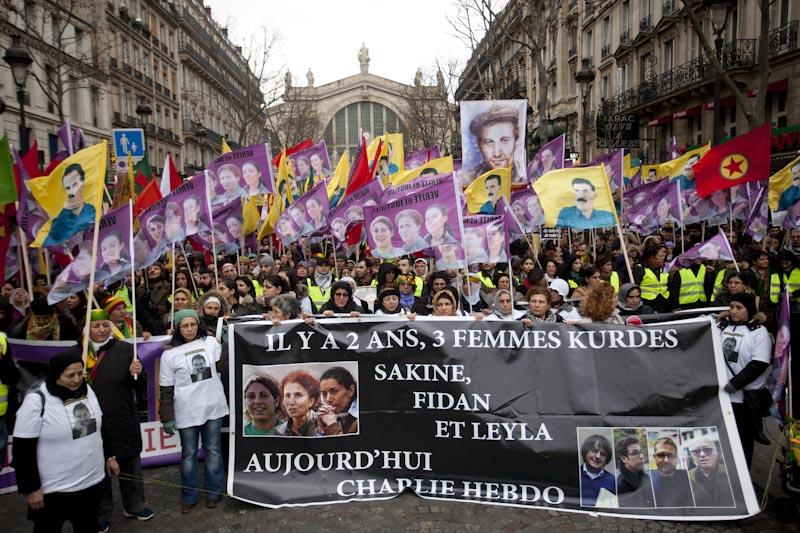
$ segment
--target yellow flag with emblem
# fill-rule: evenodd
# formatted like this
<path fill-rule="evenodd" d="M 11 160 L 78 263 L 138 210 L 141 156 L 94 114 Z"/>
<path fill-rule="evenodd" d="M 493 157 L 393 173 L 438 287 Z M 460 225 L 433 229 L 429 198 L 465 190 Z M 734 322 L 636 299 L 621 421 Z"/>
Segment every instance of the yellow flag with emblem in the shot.
<path fill-rule="evenodd" d="M 445 174 L 454 172 L 453 160 L 452 156 L 446 156 L 437 159 L 433 159 L 424 164 L 419 167 L 390 176 L 389 181 L 391 185 L 396 186 L 407 183 L 418 177 L 425 175 Z"/>
<path fill-rule="evenodd" d="M 661 165 L 660 174 L 672 180 L 680 179 L 682 189 L 695 187 L 691 183 L 691 187 L 687 187 L 687 182 L 694 181 L 694 176 L 692 168 L 696 162 L 712 148 L 710 143 L 686 152 L 682 156 L 666 162 Z"/>
<path fill-rule="evenodd" d="M 293 190 L 293 181 L 291 166 L 284 150 L 281 156 L 278 166 L 278 171 L 276 177 L 276 193 L 270 194 L 266 202 L 267 215 L 257 235 L 257 239 L 260 240 L 273 233 L 280 217 L 286 207 L 294 203 Z"/>
<path fill-rule="evenodd" d="M 511 188 L 511 168 L 498 168 L 485 173 L 476 178 L 465 190 L 465 196 L 469 213 L 474 214 L 484 214 L 491 215 L 495 214 L 495 206 L 501 197 L 505 197 L 507 201 L 510 201 Z"/>
<path fill-rule="evenodd" d="M 784 211 L 788 209 L 800 199 L 800 157 L 797 157 L 787 165 L 770 177 L 768 184 L 768 203 L 770 208 L 774 211 Z"/>
<path fill-rule="evenodd" d="M 73 235 L 92 227 L 102 214 L 102 204 L 108 152 L 106 140 L 74 153 L 59 164 L 50 175 L 37 178 L 28 181 L 32 195 L 46 213 L 49 219 L 40 227 L 31 246 L 36 247 L 62 244 Z"/>
<path fill-rule="evenodd" d="M 221 154 L 225 154 L 231 152 L 232 152 L 232 150 L 227 141 L 224 137 L 221 140 Z"/>
<path fill-rule="evenodd" d="M 260 200 L 260 197 L 256 196 L 251 197 L 244 197 L 241 199 L 243 203 L 242 207 L 243 217 L 243 234 L 247 235 L 259 230 L 260 214 L 257 200 Z"/>
<path fill-rule="evenodd" d="M 351 168 L 349 152 L 345 151 L 342 155 L 337 164 L 327 185 L 327 194 L 329 200 L 333 199 L 341 189 L 342 193 L 346 189 L 347 183 Z"/>

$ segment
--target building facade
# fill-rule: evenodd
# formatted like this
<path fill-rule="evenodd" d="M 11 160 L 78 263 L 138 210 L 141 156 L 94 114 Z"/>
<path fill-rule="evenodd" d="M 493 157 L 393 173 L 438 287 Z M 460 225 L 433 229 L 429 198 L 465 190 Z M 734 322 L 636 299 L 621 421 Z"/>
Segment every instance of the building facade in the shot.
<path fill-rule="evenodd" d="M 645 162 L 665 160 L 673 136 L 686 147 L 712 141 L 714 79 L 717 75 L 689 19 L 686 5 L 680 0 L 573 0 L 564 3 L 511 0 L 468 62 L 457 94 L 461 100 L 481 96 L 475 80 L 488 80 L 485 97 L 500 98 L 527 97 L 532 107 L 531 128 L 536 133 L 539 125 L 555 124 L 555 132 L 566 131 L 568 147 L 576 151 L 585 130 L 589 159 L 597 153 L 597 117 L 623 114 L 634 115 L 639 121 L 639 148 L 631 150 Z M 745 111 L 753 112 L 760 78 L 757 50 L 760 27 L 760 12 L 756 0 L 736 0 L 721 33 L 720 65 L 747 97 L 747 109 L 737 109 L 734 94 L 722 83 L 720 105 L 720 136 L 724 138 L 747 130 Z M 800 51 L 798 44 L 798 19 L 800 7 L 799 0 L 777 0 L 769 5 L 769 67 L 765 117 L 779 131 L 790 131 L 800 124 Z M 534 17 L 534 26 L 542 28 L 540 41 L 548 74 L 548 115 L 543 122 L 537 107 L 539 76 L 530 51 L 507 38 L 516 31 L 524 40 L 525 16 L 533 5 L 540 6 Z M 699 5 L 695 9 L 702 32 L 714 47 L 715 36 L 707 10 Z M 595 75 L 583 99 L 574 75 L 586 64 Z"/>
<path fill-rule="evenodd" d="M 11 43 L 11 35 L 18 35 L 34 60 L 25 85 L 26 99 L 25 111 L 31 140 L 36 139 L 43 165 L 59 150 L 56 129 L 68 118 L 73 126 L 82 127 L 89 143 L 110 138 L 112 128 L 143 127 L 146 133 L 148 157 L 155 171 L 159 171 L 167 154 L 171 154 L 179 172 L 190 174 L 198 170 L 219 154 L 222 137 L 227 136 L 231 145 L 263 141 L 263 94 L 239 47 L 230 40 L 225 29 L 213 20 L 210 10 L 197 0 L 76 0 L 67 4 L 69 11 L 59 2 L 8 0 L 9 9 L 0 12 L 0 47 L 5 50 Z M 8 107 L 0 119 L 12 142 L 20 146 L 18 93 L 8 66 L 4 61 L 0 66 L 0 94 Z M 242 127 L 242 121 L 254 115 L 256 127 Z M 244 130 L 246 138 L 238 138 Z"/>

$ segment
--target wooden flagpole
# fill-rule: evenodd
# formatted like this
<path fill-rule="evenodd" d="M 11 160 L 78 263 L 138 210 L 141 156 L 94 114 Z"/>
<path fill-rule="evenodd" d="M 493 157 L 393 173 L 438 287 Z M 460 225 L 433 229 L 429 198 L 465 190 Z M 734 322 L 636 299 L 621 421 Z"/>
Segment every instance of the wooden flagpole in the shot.
<path fill-rule="evenodd" d="M 33 297 L 32 271 L 31 269 L 30 260 L 27 249 L 27 240 L 22 230 L 19 226 L 17 227 L 19 244 L 21 248 L 24 274 L 29 296 L 29 300 L 32 301 Z"/>
<path fill-rule="evenodd" d="M 133 200 L 129 199 L 130 232 L 129 239 L 131 262 L 130 266 L 131 270 L 131 293 L 132 311 L 133 317 L 132 321 L 133 339 L 133 360 L 138 361 L 138 353 L 137 338 L 138 334 L 137 329 L 136 282 L 135 273 L 135 267 L 133 257 L 134 244 L 133 237 L 134 220 L 133 215 Z M 133 375 L 134 380 L 138 380 L 138 374 Z"/>
<path fill-rule="evenodd" d="M 92 241 L 91 268 L 87 292 L 94 298 L 93 294 L 94 292 L 96 265 L 97 252 L 99 236 L 99 229 L 100 217 L 96 216 L 93 233 Z M 82 344 L 82 358 L 85 369 L 87 360 L 89 335 L 90 328 L 85 327 Z M 87 326 L 91 323 L 91 317 L 92 305 L 87 305 L 85 320 Z"/>
<path fill-rule="evenodd" d="M 175 311 L 174 308 L 175 276 L 176 271 L 175 250 L 175 242 L 172 242 L 172 256 L 171 289 L 171 297 L 172 295 L 171 307 L 170 326 L 174 329 L 174 315 Z"/>
<path fill-rule="evenodd" d="M 628 254 L 627 247 L 625 243 L 625 239 L 620 226 L 619 222 L 617 222 L 616 226 L 620 240 L 620 244 L 624 257 L 629 278 L 629 283 L 634 283 L 634 278 L 632 273 L 632 269 L 629 256 Z"/>

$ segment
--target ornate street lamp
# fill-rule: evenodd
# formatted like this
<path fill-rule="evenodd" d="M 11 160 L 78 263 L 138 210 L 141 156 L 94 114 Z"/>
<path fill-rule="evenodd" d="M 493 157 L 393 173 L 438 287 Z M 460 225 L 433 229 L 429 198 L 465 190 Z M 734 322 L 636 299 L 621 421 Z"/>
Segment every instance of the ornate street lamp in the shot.
<path fill-rule="evenodd" d="M 708 10 L 715 38 L 714 42 L 716 59 L 724 69 L 722 53 L 723 39 L 722 35 L 726 27 L 728 18 L 733 7 L 733 0 L 704 0 L 704 4 Z M 713 145 L 718 144 L 720 136 L 720 124 L 721 120 L 720 103 L 720 75 L 714 75 L 714 101 L 713 122 L 712 141 Z"/>
<path fill-rule="evenodd" d="M 139 101 L 135 111 L 139 118 L 140 122 L 140 126 L 145 130 L 147 129 L 149 117 L 152 113 L 152 109 L 147 100 L 143 97 L 139 97 Z"/>
<path fill-rule="evenodd" d="M 575 73 L 575 81 L 579 86 L 581 95 L 582 113 L 582 120 L 581 151 L 580 157 L 582 162 L 588 161 L 587 144 L 587 130 L 590 122 L 587 116 L 587 95 L 590 84 L 595 80 L 595 72 L 590 63 L 590 58 L 583 58 L 581 69 Z"/>
<path fill-rule="evenodd" d="M 28 130 L 27 132 L 25 113 L 25 88 L 29 67 L 33 61 L 26 48 L 22 47 L 20 35 L 11 35 L 12 43 L 10 47 L 6 49 L 4 56 L 4 60 L 11 68 L 12 74 L 17 90 L 17 96 L 20 106 L 20 140 L 22 153 L 26 153 L 29 147 Z"/>

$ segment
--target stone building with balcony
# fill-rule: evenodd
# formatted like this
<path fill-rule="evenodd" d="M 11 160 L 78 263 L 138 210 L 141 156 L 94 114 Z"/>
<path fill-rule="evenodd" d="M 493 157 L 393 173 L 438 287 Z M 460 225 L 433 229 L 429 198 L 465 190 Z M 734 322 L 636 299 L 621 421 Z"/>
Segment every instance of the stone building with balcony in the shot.
<path fill-rule="evenodd" d="M 178 20 L 180 27 L 177 46 L 180 63 L 180 93 L 182 132 L 184 147 L 184 165 L 187 173 L 195 172 L 219 155 L 222 139 L 226 138 L 231 147 L 265 142 L 266 131 L 263 127 L 265 116 L 263 112 L 264 96 L 260 87 L 260 81 L 252 72 L 242 53 L 242 48 L 232 43 L 228 34 L 228 29 L 219 25 L 213 20 L 210 8 L 204 6 L 201 0 L 176 0 L 179 10 Z M 237 139 L 245 121 L 255 126 L 247 129 L 248 138 Z"/>
<path fill-rule="evenodd" d="M 673 135 L 680 145 L 693 146 L 712 140 L 714 70 L 687 16 L 682 0 L 571 0 L 565 3 L 510 0 L 487 32 L 466 65 L 456 96 L 458 100 L 479 99 L 528 98 L 531 108 L 529 118 L 530 150 L 551 136 L 566 131 L 568 151 L 578 146 L 585 130 L 590 158 L 598 152 L 595 132 L 598 114 L 623 113 L 635 115 L 639 118 L 639 148 L 632 151 L 648 163 L 666 159 Z M 770 69 L 765 115 L 775 128 L 800 128 L 800 56 L 798 38 L 799 0 L 776 0 L 769 5 L 769 53 Z M 760 16 L 756 0 L 736 0 L 722 32 L 721 65 L 746 95 L 751 109 L 755 104 L 755 89 L 758 85 L 757 44 Z M 547 117 L 542 121 L 536 105 L 538 97 L 537 70 L 529 51 L 507 37 L 525 41 L 525 29 L 537 28 L 548 74 Z M 736 108 L 734 95 L 722 84 L 720 104 L 720 137 L 732 136 L 747 130 L 743 111 Z M 585 112 L 574 74 L 585 66 L 595 74 L 587 88 Z M 699 11 L 703 31 L 713 45 L 715 37 L 705 8 Z M 531 4 L 541 6 L 530 23 L 525 12 Z M 539 135 L 539 124 L 544 126 L 544 136 Z"/>
<path fill-rule="evenodd" d="M 0 116 L 0 129 L 6 132 L 12 145 L 21 150 L 25 138 L 30 146 L 37 142 L 40 164 L 44 167 L 60 149 L 57 130 L 66 117 L 82 128 L 88 143 L 94 143 L 110 137 L 111 117 L 106 103 L 108 98 L 108 61 L 101 51 L 106 39 L 103 31 L 97 27 L 95 13 L 87 2 L 75 2 L 69 11 L 54 8 L 54 3 L 40 1 L 8 0 L 0 11 L 0 50 L 5 51 L 12 46 L 12 35 L 19 36 L 19 45 L 25 49 L 32 60 L 24 80 L 20 80 L 24 104 L 25 127 L 23 131 L 18 89 L 10 67 L 5 61 L 0 61 L 0 95 L 7 109 Z"/>
<path fill-rule="evenodd" d="M 111 41 L 108 45 L 109 89 L 113 128 L 131 128 L 142 127 L 145 131 L 149 162 L 157 172 L 163 163 L 167 153 L 171 153 L 179 171 L 183 168 L 180 96 L 180 58 L 178 54 L 178 30 L 175 23 L 180 13 L 174 3 L 142 0 L 109 0 L 103 3 L 105 10 L 105 21 Z"/>

